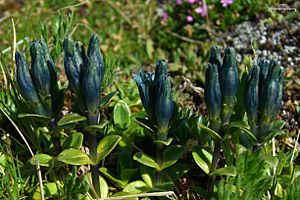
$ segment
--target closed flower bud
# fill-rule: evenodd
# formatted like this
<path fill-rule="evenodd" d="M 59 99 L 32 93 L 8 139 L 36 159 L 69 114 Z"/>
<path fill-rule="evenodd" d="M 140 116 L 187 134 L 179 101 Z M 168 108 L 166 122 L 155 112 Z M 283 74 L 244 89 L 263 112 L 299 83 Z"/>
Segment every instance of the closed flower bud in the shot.
<path fill-rule="evenodd" d="M 284 72 L 284 68 L 282 67 L 281 66 L 279 71 L 278 78 L 278 91 L 277 96 L 275 102 L 275 108 L 274 115 L 275 115 L 280 111 L 282 99 L 283 93 L 283 86 Z"/>
<path fill-rule="evenodd" d="M 167 133 L 169 126 L 170 121 L 172 117 L 174 109 L 174 104 L 171 91 L 171 86 L 170 81 L 168 78 L 167 64 L 163 61 L 158 61 L 156 65 L 155 75 L 154 80 L 155 91 L 156 95 L 154 108 L 155 112 L 155 118 L 157 123 L 157 127 L 159 131 L 159 133 L 158 137 L 163 140 L 167 138 Z"/>
<path fill-rule="evenodd" d="M 146 112 L 151 120 L 155 118 L 153 112 L 154 114 L 153 106 L 151 105 L 154 105 L 153 100 L 153 94 L 151 93 L 152 87 L 153 89 L 154 74 L 150 72 L 145 72 L 142 70 L 141 69 L 139 75 L 135 75 L 134 73 L 133 77 L 138 87 L 139 93 L 141 100 Z"/>
<path fill-rule="evenodd" d="M 88 58 L 86 66 L 83 73 L 82 86 L 82 90 L 85 101 L 86 106 L 88 113 L 88 115 L 94 118 L 91 123 L 96 124 L 98 119 L 94 116 L 97 115 L 99 103 L 100 101 L 101 79 L 102 78 L 98 76 L 98 66 L 97 61 L 91 58 Z"/>
<path fill-rule="evenodd" d="M 45 99 L 50 96 L 50 90 L 51 84 L 50 75 L 46 61 L 45 57 L 43 53 L 43 49 L 39 42 L 35 41 L 31 44 L 30 48 L 30 52 L 32 60 L 32 62 L 31 73 L 34 85 L 38 93 L 42 99 Z"/>
<path fill-rule="evenodd" d="M 41 106 L 41 104 L 32 80 L 32 78 L 29 72 L 29 69 L 24 56 L 19 52 L 16 52 L 15 56 L 16 64 L 16 77 L 17 83 L 20 89 L 20 91 L 23 97 L 28 101 L 32 103 L 34 108 L 35 108 L 36 113 L 41 114 L 45 114 L 45 112 Z"/>
<path fill-rule="evenodd" d="M 101 77 L 100 78 L 100 82 L 102 82 L 104 77 L 104 64 L 102 55 L 100 49 L 100 44 L 99 39 L 96 34 L 93 34 L 90 39 L 87 53 L 87 57 L 94 60 L 96 65 L 97 65 L 97 76 Z"/>
<path fill-rule="evenodd" d="M 245 102 L 246 110 L 250 126 L 255 136 L 257 133 L 257 120 L 258 116 L 259 98 L 259 82 L 260 70 L 259 66 L 255 64 L 252 68 L 250 72 L 249 77 L 247 84 Z"/>
<path fill-rule="evenodd" d="M 64 61 L 65 71 L 71 88 L 73 92 L 77 93 L 79 92 L 79 88 L 81 73 L 84 64 L 84 60 L 82 55 L 81 48 L 79 44 L 76 45 L 70 38 L 66 38 L 63 43 L 64 53 L 65 54 Z"/>
<path fill-rule="evenodd" d="M 222 103 L 221 100 L 221 92 L 219 78 L 218 69 L 217 65 L 209 63 L 205 73 L 205 92 L 204 96 L 208 111 L 211 124 L 213 129 L 217 130 L 219 129 L 221 124 L 220 115 Z"/>
<path fill-rule="evenodd" d="M 220 82 L 222 97 L 223 110 L 222 111 L 222 121 L 225 125 L 226 124 L 230 121 L 230 119 L 234 105 L 234 101 L 235 97 L 238 87 L 239 80 L 238 73 L 236 55 L 235 50 L 231 47 L 227 47 L 225 50 L 225 54 L 223 62 L 223 64 L 220 70 L 219 69 Z"/>
<path fill-rule="evenodd" d="M 209 63 L 212 64 L 213 64 L 217 65 L 219 72 L 221 69 L 222 65 L 221 54 L 221 50 L 219 46 L 213 46 L 211 49 Z"/>
<path fill-rule="evenodd" d="M 276 105 L 276 101 L 278 101 L 278 96 L 279 96 L 281 92 L 279 91 L 280 87 L 280 83 L 281 84 L 279 79 L 281 79 L 280 75 L 282 70 L 280 65 L 277 64 L 277 62 L 273 61 L 269 64 L 268 74 L 263 84 L 261 92 L 261 96 L 260 113 L 261 113 L 260 122 L 262 124 L 267 124 L 271 122 L 271 121 L 275 116 L 276 107 L 279 107 Z"/>

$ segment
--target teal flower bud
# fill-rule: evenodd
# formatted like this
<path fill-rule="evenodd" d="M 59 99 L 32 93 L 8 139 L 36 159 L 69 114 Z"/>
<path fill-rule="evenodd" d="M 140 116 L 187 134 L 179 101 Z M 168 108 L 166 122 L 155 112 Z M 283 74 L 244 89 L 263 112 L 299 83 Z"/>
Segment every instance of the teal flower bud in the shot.
<path fill-rule="evenodd" d="M 82 45 L 78 44 L 75 44 L 70 38 L 66 38 L 63 43 L 64 52 L 65 56 L 64 57 L 64 61 L 65 71 L 72 91 L 76 93 L 78 93 L 80 88 L 79 88 L 81 73 L 84 63 L 84 54 Z"/>
<path fill-rule="evenodd" d="M 50 96 L 51 84 L 50 75 L 46 61 L 45 56 L 43 53 L 44 51 L 40 43 L 36 41 L 31 42 L 30 51 L 32 61 L 31 72 L 31 73 L 34 85 L 41 99 L 44 100 Z"/>
<path fill-rule="evenodd" d="M 153 109 L 154 107 L 153 99 L 152 94 L 154 92 L 152 92 L 154 77 L 154 73 L 149 72 L 145 72 L 142 70 L 140 70 L 139 75 L 134 74 L 133 77 L 138 87 L 139 93 L 141 100 L 146 112 L 151 120 L 155 120 L 154 111 Z"/>
<path fill-rule="evenodd" d="M 258 134 L 257 133 L 257 120 L 258 116 L 259 98 L 259 82 L 260 72 L 260 68 L 259 66 L 255 64 L 251 69 L 249 76 L 248 83 L 247 81 L 246 93 L 245 102 L 246 110 L 249 122 L 249 124 L 254 135 Z"/>
<path fill-rule="evenodd" d="M 41 104 L 36 90 L 33 83 L 32 78 L 30 74 L 28 66 L 26 62 L 25 58 L 22 53 L 18 52 L 17 51 L 15 55 L 16 65 L 16 78 L 18 86 L 22 95 L 27 101 L 31 102 L 33 106 L 35 109 L 36 113 L 41 114 L 45 114 L 45 112 L 41 106 Z"/>
<path fill-rule="evenodd" d="M 163 61 L 158 61 L 156 65 L 155 75 L 154 80 L 155 93 L 156 95 L 154 108 L 155 112 L 155 117 L 159 133 L 158 138 L 164 140 L 167 138 L 167 132 L 169 128 L 169 124 L 173 114 L 174 108 L 174 104 L 171 91 L 171 84 L 169 79 L 168 78 L 167 64 Z"/>
<path fill-rule="evenodd" d="M 235 50 L 231 47 L 227 47 L 225 50 L 225 54 L 222 67 L 219 71 L 220 80 L 220 84 L 222 96 L 222 102 L 223 106 L 222 113 L 222 121 L 225 125 L 226 124 L 230 121 L 230 119 L 234 105 L 234 101 L 235 97 L 238 87 L 239 81 L 236 56 Z"/>
<path fill-rule="evenodd" d="M 93 34 L 90 39 L 87 53 L 87 57 L 88 57 L 91 59 L 95 60 L 95 62 L 97 65 L 97 76 L 101 77 L 100 78 L 100 82 L 102 82 L 104 77 L 104 66 L 103 57 L 100 50 L 100 43 L 99 39 L 96 34 Z"/>
<path fill-rule="evenodd" d="M 278 73 L 278 91 L 275 101 L 275 108 L 274 115 L 275 115 L 280 111 L 281 107 L 282 98 L 283 94 L 283 86 L 284 72 L 284 68 L 282 67 L 280 67 L 280 69 Z"/>
<path fill-rule="evenodd" d="M 218 46 L 213 46 L 211 49 L 210 53 L 210 57 L 209 62 L 210 64 L 214 64 L 218 67 L 218 71 L 220 71 L 222 66 L 221 51 L 220 47 Z"/>
<path fill-rule="evenodd" d="M 96 61 L 92 59 L 88 59 L 87 65 L 85 70 L 84 71 L 82 85 L 83 93 L 86 105 L 87 110 L 89 115 L 93 116 L 97 114 L 100 100 L 100 93 L 101 87 L 100 82 L 101 78 L 97 75 L 97 65 Z"/>
<path fill-rule="evenodd" d="M 281 66 L 276 63 L 278 62 L 273 61 L 269 64 L 268 69 L 268 73 L 266 78 L 262 86 L 261 95 L 260 111 L 261 115 L 260 122 L 264 124 L 269 124 L 274 117 L 274 115 L 276 108 L 276 100 L 279 94 L 279 76 L 281 72 Z"/>
<path fill-rule="evenodd" d="M 221 92 L 219 80 L 218 68 L 216 64 L 213 64 L 209 63 L 206 70 L 205 75 L 205 92 L 204 96 L 208 111 L 210 120 L 211 121 L 211 125 L 214 130 L 218 130 L 220 128 L 221 122 L 220 116 L 222 103 L 221 100 Z"/>

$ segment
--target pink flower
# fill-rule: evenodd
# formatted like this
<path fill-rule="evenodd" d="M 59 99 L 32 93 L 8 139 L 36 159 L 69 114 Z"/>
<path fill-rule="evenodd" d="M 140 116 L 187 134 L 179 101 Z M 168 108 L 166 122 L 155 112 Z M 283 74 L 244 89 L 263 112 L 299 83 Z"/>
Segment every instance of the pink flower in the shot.
<path fill-rule="evenodd" d="M 176 0 L 176 5 L 181 5 L 183 3 L 182 0 Z"/>
<path fill-rule="evenodd" d="M 186 18 L 187 22 L 193 22 L 193 17 L 191 16 L 187 16 Z"/>
<path fill-rule="evenodd" d="M 207 5 L 205 4 L 202 5 L 204 6 L 200 6 L 195 9 L 195 11 L 196 13 L 202 15 L 200 16 L 205 17 L 207 14 Z"/>
<path fill-rule="evenodd" d="M 167 21 L 168 17 L 169 17 L 167 12 L 165 10 L 162 15 L 162 19 L 163 21 Z"/>
<path fill-rule="evenodd" d="M 197 0 L 186 0 L 189 2 L 187 3 L 193 4 L 197 2 Z"/>
<path fill-rule="evenodd" d="M 222 0 L 220 1 L 223 7 L 227 7 L 227 6 L 232 4 L 234 1 L 235 0 Z"/>

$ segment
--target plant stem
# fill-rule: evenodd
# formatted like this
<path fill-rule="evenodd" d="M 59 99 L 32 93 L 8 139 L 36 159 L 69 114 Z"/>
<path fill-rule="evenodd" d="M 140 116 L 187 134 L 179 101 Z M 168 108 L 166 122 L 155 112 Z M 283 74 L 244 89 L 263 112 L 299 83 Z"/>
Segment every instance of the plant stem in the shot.
<path fill-rule="evenodd" d="M 51 131 L 51 139 L 54 146 L 54 155 L 58 155 L 61 151 L 62 153 L 62 148 L 59 133 L 60 135 L 59 130 L 56 130 L 57 124 L 55 119 L 51 119 L 51 120 L 48 125 Z"/>
<path fill-rule="evenodd" d="M 214 172 L 217 168 L 220 157 L 221 143 L 220 139 L 219 141 L 218 139 L 215 144 L 214 150 L 213 161 L 212 159 L 212 164 L 210 172 Z M 209 183 L 209 194 L 211 194 L 212 196 L 214 184 L 216 176 L 214 175 L 213 174 L 210 178 Z"/>
<path fill-rule="evenodd" d="M 99 168 L 98 164 L 94 164 L 96 165 L 91 165 L 91 170 L 92 184 L 95 190 L 96 194 L 95 194 L 97 198 L 100 196 L 100 191 L 99 174 Z M 96 161 L 97 155 L 97 138 L 95 130 L 94 132 L 88 134 L 88 145 L 90 153 L 90 157 L 91 157 L 93 161 Z"/>

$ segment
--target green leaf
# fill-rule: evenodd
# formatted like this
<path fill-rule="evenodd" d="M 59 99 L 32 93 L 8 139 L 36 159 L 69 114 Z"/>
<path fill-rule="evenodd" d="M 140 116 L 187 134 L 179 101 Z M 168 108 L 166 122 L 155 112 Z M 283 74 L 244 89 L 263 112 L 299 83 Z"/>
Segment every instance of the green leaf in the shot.
<path fill-rule="evenodd" d="M 59 127 L 66 126 L 72 124 L 77 123 L 81 121 L 85 121 L 86 119 L 87 118 L 76 113 L 71 113 L 73 114 L 69 114 L 64 116 L 58 121 L 58 125 Z"/>
<path fill-rule="evenodd" d="M 110 93 L 104 97 L 100 99 L 100 108 L 102 108 L 106 107 L 113 97 L 118 94 L 118 91 L 114 91 Z"/>
<path fill-rule="evenodd" d="M 57 197 L 59 195 L 57 185 L 57 183 L 53 182 L 46 182 L 48 183 L 43 183 L 44 197 L 48 199 L 55 197 Z M 39 200 L 41 199 L 40 188 L 38 185 L 34 193 L 32 198 L 35 200 Z"/>
<path fill-rule="evenodd" d="M 273 166 L 273 168 L 278 166 L 278 162 L 279 162 L 277 158 L 276 157 L 271 155 L 265 155 L 267 154 L 263 155 L 262 156 L 262 160 L 269 164 L 272 168 Z"/>
<path fill-rule="evenodd" d="M 156 174 L 154 169 L 150 167 L 148 167 L 144 165 L 140 165 L 140 170 L 141 176 L 144 181 L 149 187 L 153 188 L 154 185 L 155 175 Z"/>
<path fill-rule="evenodd" d="M 88 132 L 91 131 L 96 131 L 100 130 L 100 131 L 104 129 L 107 124 L 109 124 L 109 121 L 105 120 L 104 120 L 100 122 L 101 123 L 97 125 L 93 125 L 85 126 L 83 130 Z"/>
<path fill-rule="evenodd" d="M 38 161 L 40 165 L 40 166 L 44 166 L 48 167 L 50 166 L 52 161 L 53 161 L 53 157 L 49 155 L 45 154 L 38 154 L 34 156 L 29 160 L 32 165 L 36 165 L 37 160 Z"/>
<path fill-rule="evenodd" d="M 57 156 L 57 160 L 67 164 L 76 165 L 83 165 L 94 164 L 90 159 L 88 155 L 81 151 L 76 149 L 67 149 L 63 151 Z"/>
<path fill-rule="evenodd" d="M 129 182 L 121 180 L 116 178 L 108 172 L 108 169 L 104 167 L 101 167 L 99 170 L 101 173 L 102 174 L 107 178 L 114 184 L 119 188 L 124 188 L 127 184 Z"/>
<path fill-rule="evenodd" d="M 137 180 L 137 181 L 132 182 L 127 185 L 123 190 L 125 192 L 131 193 L 132 194 L 136 194 L 149 191 L 149 187 L 142 181 L 141 180 Z"/>
<path fill-rule="evenodd" d="M 5 167 L 3 168 L 8 168 L 9 164 L 8 160 L 6 155 L 2 154 L 0 156 L 0 166 Z"/>
<path fill-rule="evenodd" d="M 107 198 L 108 196 L 109 189 L 107 183 L 103 177 L 101 176 L 99 176 L 100 188 L 100 195 L 101 199 Z"/>
<path fill-rule="evenodd" d="M 170 145 L 173 140 L 173 138 L 168 138 L 165 140 L 155 140 L 154 143 L 157 144 L 161 144 L 166 146 Z"/>
<path fill-rule="evenodd" d="M 18 114 L 18 118 L 24 119 L 28 119 L 35 120 L 39 122 L 46 123 L 51 120 L 50 119 L 50 118 L 46 116 L 37 114 L 32 114 L 20 113 L 22 114 Z"/>
<path fill-rule="evenodd" d="M 63 149 L 70 149 L 68 148 L 78 149 L 82 146 L 83 140 L 83 134 L 79 132 L 73 132 L 75 133 L 71 133 L 71 135 L 67 138 L 63 144 Z"/>
<path fill-rule="evenodd" d="M 131 112 L 128 106 L 123 100 L 119 101 L 115 104 L 113 112 L 113 118 L 114 124 L 115 124 L 117 128 L 122 130 L 126 129 L 130 126 L 131 120 Z"/>
<path fill-rule="evenodd" d="M 177 162 L 177 163 L 162 171 L 162 182 L 165 181 L 170 181 L 170 179 L 174 181 L 174 182 L 176 181 L 186 173 L 188 172 L 189 168 L 188 166 L 180 162 Z"/>
<path fill-rule="evenodd" d="M 149 58 L 150 59 L 154 58 L 153 57 L 154 49 L 153 45 L 153 41 L 151 39 L 147 39 L 146 44 L 146 51 Z"/>
<path fill-rule="evenodd" d="M 273 122 L 272 123 L 272 128 L 273 130 L 277 130 L 277 131 L 282 129 L 285 124 L 285 122 L 281 120 L 277 120 Z"/>
<path fill-rule="evenodd" d="M 237 169 L 233 166 L 229 166 L 227 167 L 221 168 L 216 170 L 211 173 L 213 175 L 217 175 L 222 176 L 222 175 L 226 176 L 230 176 L 235 177 L 237 173 L 236 170 Z"/>
<path fill-rule="evenodd" d="M 132 194 L 127 192 L 121 191 L 116 193 L 115 193 L 111 196 L 116 197 L 123 197 L 128 195 L 132 195 Z M 134 197 L 130 198 L 126 198 L 126 200 L 139 200 L 139 198 L 137 197 Z M 146 200 L 145 198 L 144 200 Z"/>
<path fill-rule="evenodd" d="M 159 165 L 157 164 L 153 158 L 148 155 L 143 153 L 144 152 L 139 152 L 134 154 L 133 159 L 142 164 L 150 167 L 155 169 L 159 171 L 160 169 Z"/>
<path fill-rule="evenodd" d="M 226 126 L 229 128 L 238 128 L 243 131 L 244 131 L 244 133 L 248 135 L 252 140 L 257 141 L 256 137 L 249 131 L 249 128 L 247 124 L 245 123 L 247 122 L 241 121 L 233 121 L 235 122 L 231 122 Z"/>
<path fill-rule="evenodd" d="M 213 158 L 212 154 L 200 146 L 196 145 L 198 146 L 194 146 L 192 150 L 192 155 L 197 165 L 207 174 L 211 173 L 210 172 L 210 167 L 212 162 L 212 158 Z"/>
<path fill-rule="evenodd" d="M 98 163 L 102 160 L 114 149 L 121 139 L 121 136 L 115 135 L 110 135 L 108 136 L 107 136 L 100 141 L 97 148 L 97 163 Z"/>
<path fill-rule="evenodd" d="M 171 145 L 173 146 L 169 146 L 163 153 L 163 162 L 161 167 L 159 168 L 162 170 L 171 166 L 177 162 L 182 156 L 185 151 L 185 148 L 179 145 Z"/>
<path fill-rule="evenodd" d="M 221 139 L 223 138 L 218 134 L 218 133 L 211 129 L 207 127 L 202 124 L 199 125 L 202 130 L 203 128 L 203 131 L 207 132 L 207 133 L 216 138 Z"/>

